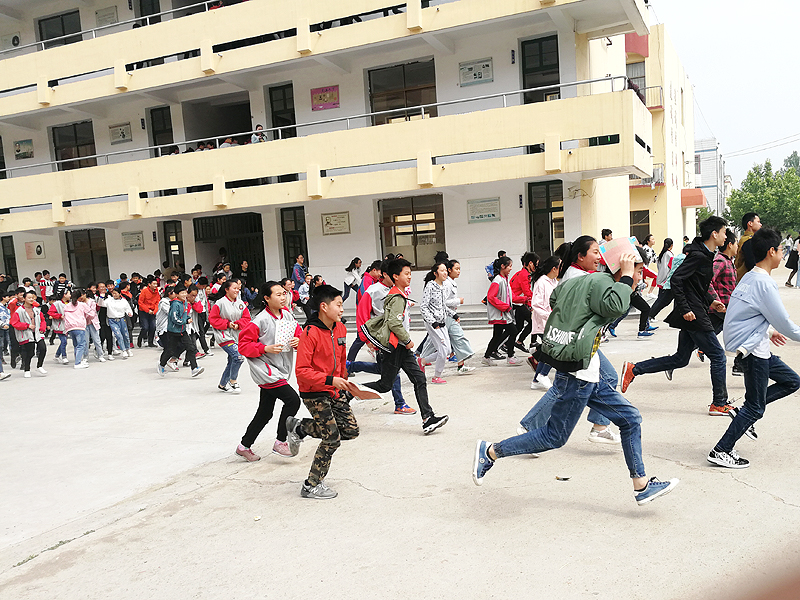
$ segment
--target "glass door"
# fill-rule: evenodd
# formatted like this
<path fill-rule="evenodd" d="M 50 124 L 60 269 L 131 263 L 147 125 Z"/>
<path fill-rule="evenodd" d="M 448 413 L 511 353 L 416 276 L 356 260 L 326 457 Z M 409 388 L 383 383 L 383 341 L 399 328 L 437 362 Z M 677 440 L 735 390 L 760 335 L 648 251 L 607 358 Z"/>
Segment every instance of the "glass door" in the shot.
<path fill-rule="evenodd" d="M 564 217 L 563 186 L 561 181 L 530 183 L 528 192 L 529 208 L 530 239 L 533 250 L 542 258 L 549 257 L 565 241 L 564 230 Z"/>

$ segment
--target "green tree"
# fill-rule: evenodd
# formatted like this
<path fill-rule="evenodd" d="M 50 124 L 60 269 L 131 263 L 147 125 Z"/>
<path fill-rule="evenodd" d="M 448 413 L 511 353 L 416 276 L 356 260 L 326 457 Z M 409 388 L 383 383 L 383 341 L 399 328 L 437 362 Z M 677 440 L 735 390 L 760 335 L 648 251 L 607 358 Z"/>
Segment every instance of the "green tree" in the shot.
<path fill-rule="evenodd" d="M 800 156 L 796 150 L 791 155 L 784 160 L 784 170 L 787 171 L 792 168 L 797 174 L 800 178 Z"/>
<path fill-rule="evenodd" d="M 793 231 L 800 228 L 800 178 L 794 169 L 782 169 L 777 172 L 773 171 L 771 163 L 768 159 L 764 164 L 757 164 L 750 170 L 742 183 L 741 188 L 733 191 L 728 201 L 732 224 L 738 227 L 744 214 L 751 211 L 759 214 L 762 222 L 767 226 L 782 232 Z"/>

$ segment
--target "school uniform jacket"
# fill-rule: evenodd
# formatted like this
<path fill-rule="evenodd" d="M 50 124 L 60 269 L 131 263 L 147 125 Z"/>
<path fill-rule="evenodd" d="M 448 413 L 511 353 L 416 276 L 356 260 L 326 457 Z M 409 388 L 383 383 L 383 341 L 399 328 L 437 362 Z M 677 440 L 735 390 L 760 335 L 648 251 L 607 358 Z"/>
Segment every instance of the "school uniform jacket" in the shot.
<path fill-rule="evenodd" d="M 209 321 L 214 330 L 215 340 L 219 346 L 229 345 L 238 342 L 240 331 L 251 322 L 251 318 L 249 310 L 240 296 L 233 301 L 224 296 L 216 301 L 210 312 Z M 229 329 L 231 323 L 235 323 L 239 326 L 239 330 Z"/>
<path fill-rule="evenodd" d="M 52 327 L 54 332 L 58 334 L 65 334 L 63 317 L 65 304 L 60 300 L 56 300 L 50 306 L 48 313 L 52 320 Z"/>
<path fill-rule="evenodd" d="M 512 292 L 508 278 L 502 276 L 498 274 L 493 280 L 487 294 L 487 306 L 488 320 L 491 325 L 499 324 L 504 325 L 513 322 L 513 316 L 511 312 L 511 307 L 513 300 Z"/>
<path fill-rule="evenodd" d="M 282 307 L 279 316 L 274 315 L 268 308 L 257 315 L 239 334 L 239 352 L 247 358 L 252 378 L 259 387 L 268 389 L 278 387 L 287 384 L 292 372 L 293 352 L 264 353 L 264 347 L 275 344 L 277 325 L 281 320 L 286 320 L 293 324 L 295 329 L 294 336 L 299 338 L 302 334 L 302 330 L 289 310 Z"/>
<path fill-rule="evenodd" d="M 41 309 L 33 307 L 34 316 L 33 321 L 23 306 L 20 306 L 11 316 L 11 325 L 14 329 L 17 341 L 21 345 L 32 342 L 35 343 L 42 339 L 46 330 L 46 323 L 41 314 Z M 29 327 L 32 323 L 35 327 L 32 331 Z"/>
<path fill-rule="evenodd" d="M 340 322 L 335 323 L 331 330 L 320 320 L 318 316 L 314 316 L 308 321 L 301 333 L 297 356 L 296 373 L 301 396 L 327 395 L 333 397 L 337 396 L 339 391 L 332 386 L 333 377 L 347 378 L 346 359 L 346 327 Z"/>

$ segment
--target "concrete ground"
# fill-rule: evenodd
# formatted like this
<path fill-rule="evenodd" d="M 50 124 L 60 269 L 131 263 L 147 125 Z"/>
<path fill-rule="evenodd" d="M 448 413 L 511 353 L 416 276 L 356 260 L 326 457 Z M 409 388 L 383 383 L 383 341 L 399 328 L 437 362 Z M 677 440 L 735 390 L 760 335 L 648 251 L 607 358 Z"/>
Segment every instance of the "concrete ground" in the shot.
<path fill-rule="evenodd" d="M 0 483 L 0 599 L 278 598 L 311 595 L 332 598 L 476 598 L 495 597 L 633 599 L 737 597 L 767 585 L 800 563 L 800 475 L 796 458 L 800 429 L 796 426 L 797 396 L 772 404 L 758 425 L 759 441 L 742 440 L 737 447 L 753 466 L 736 472 L 710 466 L 704 458 L 730 421 L 706 415 L 711 396 L 708 366 L 695 359 L 670 382 L 661 374 L 638 377 L 626 395 L 642 412 L 644 457 L 648 475 L 682 480 L 675 492 L 644 507 L 636 506 L 620 448 L 588 443 L 589 424 L 582 420 L 566 446 L 537 458 L 521 457 L 499 461 L 479 489 L 469 474 L 476 438 L 495 441 L 514 434 L 518 421 L 542 393 L 529 390 L 530 369 L 502 365 L 462 377 L 447 371 L 448 384 L 429 388 L 435 411 L 451 415 L 448 425 L 424 438 L 419 416 L 394 416 L 390 399 L 353 403 L 362 434 L 337 451 L 327 483 L 340 493 L 334 501 L 319 502 L 299 498 L 317 441 L 305 441 L 298 458 L 286 460 L 270 454 L 278 413 L 253 447 L 264 459 L 248 464 L 232 453 L 256 407 L 258 392 L 243 367 L 241 396 L 228 396 L 215 390 L 225 360 L 221 352 L 201 361 L 207 372 L 193 380 L 186 369 L 162 379 L 155 374 L 156 351 L 142 349 L 133 357 L 79 371 L 47 361 L 48 376 L 24 380 L 18 370 L 0 386 Z M 660 324 L 656 337 L 637 341 L 632 318 L 618 328 L 621 337 L 601 347 L 614 364 L 673 352 L 678 332 Z M 800 323 L 800 290 L 780 288 L 793 320 Z M 777 351 L 789 365 L 800 371 L 798 343 Z M 744 393 L 742 378 L 728 377 L 730 398 L 739 402 Z M 480 353 L 488 341 L 488 330 L 468 333 Z M 413 391 L 404 378 L 404 392 L 413 406 Z M 780 269 L 775 278 L 782 285 L 787 271 Z M 359 374 L 356 381 L 370 381 L 374 376 Z"/>

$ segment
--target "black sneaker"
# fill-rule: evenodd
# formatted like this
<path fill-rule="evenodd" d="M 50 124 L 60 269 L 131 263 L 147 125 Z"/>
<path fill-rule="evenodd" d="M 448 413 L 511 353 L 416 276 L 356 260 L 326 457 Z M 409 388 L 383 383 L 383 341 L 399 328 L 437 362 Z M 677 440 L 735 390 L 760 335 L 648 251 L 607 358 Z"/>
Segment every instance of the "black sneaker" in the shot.
<path fill-rule="evenodd" d="M 528 353 L 528 349 L 521 343 L 520 342 L 516 342 L 514 345 L 515 348 L 525 353 Z"/>
<path fill-rule="evenodd" d="M 744 370 L 741 364 L 734 361 L 734 363 L 732 369 L 732 375 L 735 376 L 743 376 L 744 372 Z"/>
<path fill-rule="evenodd" d="M 443 426 L 448 422 L 449 418 L 447 415 L 445 415 L 438 417 L 434 415 L 424 421 L 422 426 L 423 428 L 423 432 L 426 436 L 431 433 L 437 429 Z"/>
<path fill-rule="evenodd" d="M 494 352 L 487 357 L 494 360 L 505 360 L 506 356 L 503 354 L 499 352 Z"/>
<path fill-rule="evenodd" d="M 669 369 L 664 372 L 666 377 L 668 381 L 672 381 L 673 377 L 673 373 L 674 371 L 673 369 Z"/>
<path fill-rule="evenodd" d="M 754 441 L 758 439 L 758 435 L 755 430 L 752 424 L 745 432 L 746 436 Z M 734 420 L 738 413 L 738 409 L 732 406 L 731 406 L 728 411 L 729 416 Z"/>
<path fill-rule="evenodd" d="M 723 467 L 737 469 L 741 469 L 749 467 L 749 461 L 739 456 L 737 452 L 733 450 L 729 453 L 712 450 L 707 457 L 708 462 Z"/>
<path fill-rule="evenodd" d="M 705 356 L 703 352 L 699 350 L 697 351 L 697 355 L 700 361 L 703 362 L 705 361 Z"/>

